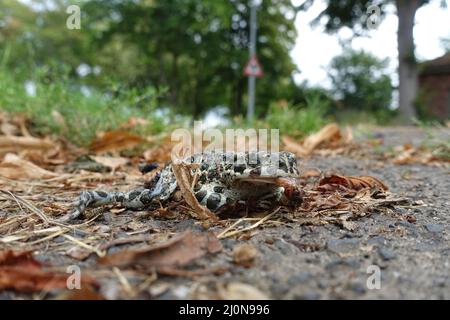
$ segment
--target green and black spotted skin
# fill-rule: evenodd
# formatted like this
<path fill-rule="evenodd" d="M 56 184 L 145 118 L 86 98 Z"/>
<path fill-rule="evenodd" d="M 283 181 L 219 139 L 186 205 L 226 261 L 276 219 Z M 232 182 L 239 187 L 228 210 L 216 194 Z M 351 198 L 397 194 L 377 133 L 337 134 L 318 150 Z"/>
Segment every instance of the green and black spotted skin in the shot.
<path fill-rule="evenodd" d="M 275 183 L 276 178 L 285 177 L 298 177 L 299 173 L 296 156 L 289 152 L 281 152 L 277 153 L 261 152 L 226 153 L 213 151 L 195 155 L 182 160 L 187 164 L 197 164 L 192 170 L 192 174 L 197 176 L 197 183 L 194 189 L 195 196 L 200 203 L 213 211 L 217 210 L 225 205 L 231 205 L 237 202 L 252 199 L 259 199 L 267 201 L 278 201 L 283 191 Z M 176 179 L 173 174 L 171 164 L 168 164 L 154 183 L 156 193 L 161 189 L 160 200 L 167 200 L 177 189 Z"/>
<path fill-rule="evenodd" d="M 291 152 L 246 152 L 242 153 L 222 152 L 216 152 L 212 151 L 194 155 L 183 160 L 186 164 L 197 164 L 191 168 L 192 175 L 197 177 L 197 182 L 194 188 L 195 195 L 199 202 L 212 211 L 216 211 L 237 205 L 252 203 L 257 207 L 266 208 L 285 200 L 285 187 L 277 184 L 278 178 L 298 177 L 299 173 L 296 158 Z M 177 181 L 172 170 L 172 164 L 168 163 L 151 181 L 146 183 L 145 187 L 127 192 L 83 191 L 78 200 L 73 203 L 75 209 L 68 215 L 68 219 L 74 219 L 88 208 L 114 204 L 118 203 L 127 208 L 134 209 L 144 209 L 154 204 L 168 200 L 174 195 L 178 188 Z"/>

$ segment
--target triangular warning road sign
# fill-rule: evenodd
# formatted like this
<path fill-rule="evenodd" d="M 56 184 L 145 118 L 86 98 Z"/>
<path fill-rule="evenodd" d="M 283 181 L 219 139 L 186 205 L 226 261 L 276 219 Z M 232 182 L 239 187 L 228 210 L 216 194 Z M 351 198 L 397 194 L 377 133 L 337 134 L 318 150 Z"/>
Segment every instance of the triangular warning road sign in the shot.
<path fill-rule="evenodd" d="M 256 56 L 257 55 L 253 55 L 247 63 L 244 69 L 244 74 L 247 76 L 262 77 L 263 75 L 263 71 L 261 66 Z"/>

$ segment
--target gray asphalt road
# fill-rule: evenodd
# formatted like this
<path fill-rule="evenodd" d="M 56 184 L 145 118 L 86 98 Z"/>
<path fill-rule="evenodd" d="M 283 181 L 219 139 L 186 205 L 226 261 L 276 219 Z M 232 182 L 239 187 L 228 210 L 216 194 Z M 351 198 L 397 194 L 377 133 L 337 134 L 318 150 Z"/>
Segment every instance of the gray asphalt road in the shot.
<path fill-rule="evenodd" d="M 237 281 L 253 285 L 274 299 L 450 299 L 450 233 L 449 198 L 450 182 L 448 168 L 419 165 L 407 165 L 401 166 L 385 163 L 383 168 L 372 159 L 363 160 L 340 156 L 331 158 L 316 157 L 303 162 L 306 167 L 315 167 L 325 171 L 333 171 L 348 175 L 374 175 L 388 184 L 392 192 L 419 202 L 423 201 L 424 205 L 413 208 L 398 207 L 390 214 L 373 214 L 356 221 L 357 229 L 352 232 L 336 225 L 316 226 L 299 226 L 294 223 L 262 230 L 248 241 L 224 240 L 225 251 L 218 257 L 205 261 L 205 265 L 218 264 L 230 260 L 232 250 L 238 243 L 252 243 L 261 253 L 258 263 L 250 269 L 236 267 L 221 277 L 205 277 L 202 283 L 226 282 Z M 373 134 L 384 141 L 384 147 L 408 143 L 419 145 L 426 139 L 436 141 L 448 141 L 449 129 L 435 131 L 432 137 L 420 129 L 381 129 Z M 192 282 L 182 281 L 159 298 L 188 298 Z M 376 278 L 379 270 L 380 277 L 379 287 Z"/>
<path fill-rule="evenodd" d="M 349 230 L 337 225 L 301 225 L 295 222 L 284 222 L 276 226 L 265 225 L 250 238 L 239 240 L 229 238 L 221 240 L 224 248 L 219 254 L 198 259 L 192 269 L 228 267 L 228 271 L 220 275 L 201 274 L 193 279 L 161 275 L 133 298 L 175 299 L 218 298 L 220 289 L 230 283 L 248 284 L 269 298 L 280 299 L 450 299 L 450 219 L 448 209 L 450 202 L 449 194 L 450 186 L 449 171 L 445 167 L 416 164 L 399 166 L 376 158 L 380 148 L 371 156 L 355 159 L 349 156 L 317 157 L 301 161 L 303 168 L 314 167 L 326 172 L 334 172 L 346 175 L 371 175 L 384 181 L 396 195 L 409 198 L 422 206 L 398 206 L 391 210 L 376 212 L 356 220 L 354 229 Z M 96 232 L 111 232 L 111 237 L 120 238 L 121 232 L 153 228 L 155 237 L 161 234 L 178 233 L 191 228 L 199 233 L 207 231 L 195 219 L 172 219 L 153 217 L 137 220 L 135 212 L 122 212 L 99 218 L 95 223 Z M 129 294 L 117 274 L 110 269 L 98 270 L 97 257 L 93 254 L 83 261 L 68 257 L 65 244 L 75 246 L 62 236 L 53 239 L 49 251 L 44 243 L 36 256 L 40 260 L 62 268 L 76 263 L 83 270 L 99 271 L 95 276 L 102 285 L 102 293 L 109 299 L 130 298 Z M 383 141 L 382 149 L 391 150 L 393 146 L 409 143 L 417 146 L 423 143 L 449 142 L 449 129 L 435 130 L 431 133 L 418 129 L 397 129 L 362 130 Z M 247 268 L 233 264 L 233 248 L 244 243 L 252 244 L 260 253 L 252 267 Z M 128 282 L 134 289 L 142 284 L 142 273 L 139 277 L 125 269 Z M 30 296 L 7 291 L 0 293 L 0 299 L 26 298 Z M 129 246 L 139 246 L 140 244 L 112 246 L 107 253 L 112 253 Z M 83 240 L 86 234 L 71 233 L 73 237 Z M 254 292 L 237 293 L 255 298 Z M 364 139 L 364 134 L 357 134 L 358 139 Z"/>

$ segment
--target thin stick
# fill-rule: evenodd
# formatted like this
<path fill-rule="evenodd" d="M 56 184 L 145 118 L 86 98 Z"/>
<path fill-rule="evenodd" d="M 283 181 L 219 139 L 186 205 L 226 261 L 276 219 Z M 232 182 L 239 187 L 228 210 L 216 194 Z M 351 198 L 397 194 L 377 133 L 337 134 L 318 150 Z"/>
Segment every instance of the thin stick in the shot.
<path fill-rule="evenodd" d="M 147 277 L 144 282 L 139 285 L 137 289 L 138 293 L 139 293 L 145 290 L 149 287 L 149 285 L 156 281 L 158 278 L 158 276 L 157 272 L 153 271 L 150 276 Z"/>
<path fill-rule="evenodd" d="M 61 235 L 68 231 L 69 230 L 61 230 L 57 232 L 56 232 L 45 237 L 34 241 L 29 243 L 26 243 L 26 245 L 34 245 L 56 237 Z"/>
<path fill-rule="evenodd" d="M 2 224 L 0 224 L 0 234 L 3 230 L 7 229 L 7 227 L 15 223 L 21 224 L 20 223 L 21 220 L 26 220 L 27 218 L 27 216 L 23 216 L 21 217 L 19 216 L 11 218 L 9 221 L 7 221 Z"/>
<path fill-rule="evenodd" d="M 8 183 L 8 185 L 13 184 L 17 186 L 18 185 L 25 185 L 41 187 L 48 188 L 60 188 L 64 186 L 64 184 L 60 184 L 56 185 L 47 184 L 31 181 L 21 181 L 19 182 L 15 180 L 6 178 L 7 177 L 0 177 L 0 180 L 2 180 Z M 49 179 L 44 181 L 50 181 L 54 179 Z"/>
<path fill-rule="evenodd" d="M 80 224 L 76 226 L 72 226 L 52 219 L 47 217 L 42 211 L 31 203 L 27 201 L 19 196 L 14 195 L 12 192 L 8 191 L 0 190 L 0 192 L 5 193 L 14 199 L 19 206 L 22 210 L 23 212 L 22 206 L 19 204 L 22 204 L 27 208 L 34 213 L 40 218 L 42 219 L 45 224 L 51 224 L 71 230 L 78 231 L 76 230 L 81 231 L 75 227 L 85 225 L 93 221 L 98 218 L 100 214 L 95 216 L 95 217 L 86 222 Z"/>
<path fill-rule="evenodd" d="M 23 209 L 20 203 L 16 197 L 9 191 L 0 190 L 1 192 L 9 194 L 15 201 L 18 205 L 20 209 L 24 214 L 25 215 L 27 215 Z M 10 200 L 9 198 L 8 200 Z"/>
<path fill-rule="evenodd" d="M 225 238 L 244 232 L 252 230 L 256 228 L 263 223 L 269 219 L 274 215 L 279 212 L 279 211 L 281 207 L 279 207 L 276 209 L 271 213 L 260 219 L 259 221 L 252 225 L 246 228 L 240 230 L 236 230 L 228 233 L 229 234 L 224 234 L 220 236 L 218 236 L 219 239 L 224 238 Z"/>
<path fill-rule="evenodd" d="M 117 277 L 118 277 L 119 281 L 122 285 L 127 293 L 132 297 L 134 297 L 136 294 L 127 279 L 123 274 L 117 267 L 113 267 L 113 270 Z"/>
<path fill-rule="evenodd" d="M 63 234 L 65 235 L 62 236 L 69 240 L 84 248 L 96 253 L 99 257 L 104 257 L 106 254 L 106 252 L 104 251 L 99 250 L 99 249 L 85 243 L 71 236 Z"/>
<path fill-rule="evenodd" d="M 52 223 L 51 219 L 48 218 L 43 212 L 27 201 L 23 199 L 19 196 L 14 195 L 11 191 L 0 190 L 0 192 L 8 194 L 8 195 L 14 199 L 21 209 L 23 211 L 21 204 L 22 204 L 34 213 L 46 223 Z"/>
<path fill-rule="evenodd" d="M 226 233 L 230 230 L 232 229 L 243 221 L 244 221 L 243 218 L 238 219 L 235 223 L 234 223 L 219 234 L 217 237 L 220 238 Z"/>

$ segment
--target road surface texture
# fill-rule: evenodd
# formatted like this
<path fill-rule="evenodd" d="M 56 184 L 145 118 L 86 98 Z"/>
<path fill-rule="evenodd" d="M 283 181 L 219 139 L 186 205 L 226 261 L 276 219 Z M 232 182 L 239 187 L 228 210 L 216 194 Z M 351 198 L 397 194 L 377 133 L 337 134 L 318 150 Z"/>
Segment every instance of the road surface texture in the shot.
<path fill-rule="evenodd" d="M 378 178 L 388 185 L 392 193 L 409 199 L 419 205 L 413 206 L 396 206 L 392 211 L 375 213 L 355 220 L 352 231 L 336 224 L 318 225 L 301 225 L 295 222 L 284 222 L 277 225 L 263 225 L 248 237 L 222 239 L 223 250 L 218 254 L 206 256 L 196 260 L 194 269 L 202 268 L 227 267 L 227 271 L 219 275 L 207 274 L 190 277 L 180 277 L 159 275 L 133 297 L 140 299 L 182 299 L 217 298 L 218 289 L 230 283 L 248 284 L 265 297 L 276 299 L 450 299 L 450 234 L 449 197 L 450 183 L 448 167 L 418 164 L 397 165 L 377 157 L 377 151 L 371 156 L 356 159 L 342 155 L 322 157 L 316 156 L 306 160 L 300 160 L 303 168 L 317 168 L 324 172 L 333 172 L 345 175 L 370 175 Z M 166 232 L 180 233 L 188 228 L 198 232 L 207 231 L 196 219 L 186 218 L 182 220 L 150 217 L 136 221 L 134 213 L 123 212 L 97 221 L 100 229 L 107 230 L 112 225 L 131 226 L 138 223 L 142 226 Z M 370 137 L 383 140 L 383 149 L 408 143 L 417 146 L 433 140 L 449 142 L 449 129 L 434 130 L 432 136 L 417 128 L 393 128 L 370 131 Z M 92 255 L 84 261 L 78 261 L 60 252 L 43 249 L 37 252 L 37 259 L 59 266 L 79 265 L 82 271 L 96 269 L 96 257 Z M 102 286 L 101 291 L 106 298 L 127 298 L 127 289 L 116 275 L 110 273 L 107 277 L 97 276 Z M 252 244 L 259 252 L 251 267 L 244 267 L 233 263 L 233 250 L 240 244 Z M 5 290 L 0 295 L 2 299 L 31 297 Z M 142 284 L 142 278 L 133 281 L 133 274 L 125 273 L 131 287 L 135 288 Z M 107 253 L 112 253 L 134 245 L 112 246 Z M 56 237 L 52 241 L 64 243 L 65 237 Z M 363 139 L 367 135 L 361 134 L 357 139 Z M 379 271 L 379 287 L 376 280 Z M 45 295 L 40 298 L 53 298 Z M 82 241 L 84 235 L 78 235 Z"/>

